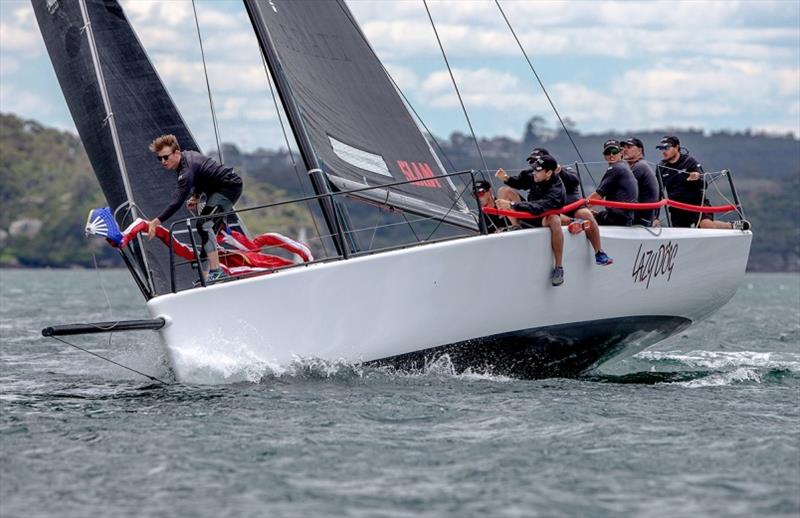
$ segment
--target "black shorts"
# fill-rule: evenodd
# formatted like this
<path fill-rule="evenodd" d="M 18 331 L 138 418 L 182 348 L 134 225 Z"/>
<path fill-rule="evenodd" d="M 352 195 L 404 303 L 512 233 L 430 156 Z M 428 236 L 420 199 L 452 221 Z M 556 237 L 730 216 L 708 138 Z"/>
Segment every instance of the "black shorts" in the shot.
<path fill-rule="evenodd" d="M 652 227 L 653 222 L 656 216 L 656 210 L 641 210 L 639 211 L 634 211 L 634 216 L 633 225 L 638 225 L 648 227 Z"/>
<path fill-rule="evenodd" d="M 606 211 L 601 212 L 595 216 L 598 225 L 607 226 L 630 226 L 632 223 L 632 219 L 625 214 L 606 210 Z"/>
<path fill-rule="evenodd" d="M 539 218 L 531 219 L 519 219 L 520 224 L 522 228 L 540 228 L 544 226 L 542 222 L 543 218 Z"/>
<path fill-rule="evenodd" d="M 673 208 L 669 208 L 669 212 L 672 226 L 675 227 L 692 228 L 698 226 L 700 221 L 705 219 L 714 221 L 713 213 L 700 213 Z M 704 200 L 703 205 L 706 206 L 710 206 L 709 200 Z"/>

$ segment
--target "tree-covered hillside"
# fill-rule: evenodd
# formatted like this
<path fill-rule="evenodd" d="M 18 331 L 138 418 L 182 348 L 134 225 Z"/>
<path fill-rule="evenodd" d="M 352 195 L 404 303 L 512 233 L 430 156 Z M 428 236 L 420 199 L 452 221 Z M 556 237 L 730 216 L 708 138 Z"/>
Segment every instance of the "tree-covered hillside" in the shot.
<path fill-rule="evenodd" d="M 0 200 L 4 206 L 0 214 L 0 266 L 90 266 L 93 251 L 102 264 L 120 264 L 114 251 L 101 240 L 84 238 L 83 227 L 88 210 L 106 204 L 77 136 L 9 115 L 0 115 Z M 748 219 L 754 224 L 754 240 L 748 268 L 759 271 L 800 271 L 800 203 L 797 198 L 800 187 L 800 142 L 791 136 L 769 136 L 760 134 L 719 132 L 706 135 L 699 131 L 652 131 L 635 134 L 646 143 L 646 159 L 658 161 L 658 153 L 654 148 L 661 136 L 674 133 L 708 171 L 732 169 Z M 246 154 L 230 144 L 223 146 L 225 160 L 244 175 L 246 188 L 238 207 L 258 205 L 311 194 L 302 166 L 295 169 L 289 155 L 283 150 L 259 150 Z M 519 141 L 504 137 L 480 140 L 481 153 L 490 171 L 500 166 L 510 169 L 524 167 L 524 159 L 532 147 L 544 146 L 564 164 L 579 160 L 567 134 L 544 127 L 541 118 L 533 118 Z M 253 213 L 246 216 L 247 224 L 256 232 L 281 229 L 294 237 L 313 234 L 314 225 L 307 210 L 298 206 L 287 206 L 264 214 Z M 473 139 L 455 132 L 449 139 L 438 139 L 439 151 L 448 170 L 483 168 Z M 573 129 L 571 133 L 585 161 L 591 163 L 592 178 L 598 181 L 604 169 L 601 153 L 602 142 L 610 137 L 623 138 L 630 135 L 583 135 Z M 375 208 L 351 211 L 352 217 L 385 223 L 391 215 L 375 217 Z M 398 238 L 398 232 L 389 232 L 382 236 L 372 235 L 373 244 Z M 721 203 L 725 200 L 714 191 L 711 202 Z M 594 188 L 591 179 L 585 174 L 586 190 Z M 731 197 L 724 184 L 720 194 Z"/>

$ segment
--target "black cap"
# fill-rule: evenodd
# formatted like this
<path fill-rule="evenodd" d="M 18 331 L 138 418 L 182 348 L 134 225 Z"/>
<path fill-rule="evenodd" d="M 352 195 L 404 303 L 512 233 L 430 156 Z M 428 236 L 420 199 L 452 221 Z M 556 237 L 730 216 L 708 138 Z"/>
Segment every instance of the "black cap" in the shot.
<path fill-rule="evenodd" d="M 644 147 L 643 142 L 638 138 L 634 137 L 630 137 L 620 142 L 624 146 L 633 146 L 638 147 L 641 151 L 644 157 Z"/>
<path fill-rule="evenodd" d="M 542 148 L 538 147 L 533 149 L 527 158 L 528 163 L 531 163 L 538 157 L 546 155 L 550 155 L 550 154 L 547 149 Z"/>
<path fill-rule="evenodd" d="M 643 150 L 644 149 L 643 142 L 639 139 L 635 137 L 629 137 L 621 142 L 622 146 L 628 145 L 637 147 Z"/>
<path fill-rule="evenodd" d="M 675 136 L 664 136 L 656 147 L 656 148 L 661 150 L 665 149 L 670 146 L 675 147 L 680 147 L 680 143 L 679 139 Z"/>
<path fill-rule="evenodd" d="M 484 180 L 479 180 L 475 182 L 475 193 L 481 193 L 489 191 L 491 189 L 491 185 L 488 181 Z"/>
<path fill-rule="evenodd" d="M 610 140 L 605 141 L 603 145 L 603 154 L 606 154 L 607 151 L 613 148 L 616 148 L 617 150 L 621 150 L 621 147 L 620 142 L 614 139 L 610 139 Z"/>
<path fill-rule="evenodd" d="M 557 161 L 552 156 L 548 155 L 543 155 L 534 159 L 531 163 L 531 165 L 534 171 L 544 170 L 549 171 L 554 171 L 557 169 L 558 165 Z"/>

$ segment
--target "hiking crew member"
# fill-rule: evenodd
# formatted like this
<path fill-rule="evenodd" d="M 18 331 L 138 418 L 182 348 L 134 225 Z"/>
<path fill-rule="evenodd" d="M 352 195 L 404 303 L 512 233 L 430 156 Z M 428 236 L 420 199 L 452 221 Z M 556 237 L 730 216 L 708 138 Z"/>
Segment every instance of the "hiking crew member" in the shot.
<path fill-rule="evenodd" d="M 614 262 L 602 249 L 599 228 L 592 212 L 586 207 L 579 208 L 560 215 L 562 225 L 567 225 L 568 231 L 573 234 L 577 234 L 585 230 L 585 234 L 594 250 L 597 265 L 609 265 Z M 556 175 L 564 185 L 566 194 L 565 205 L 575 202 L 581 198 L 580 187 L 580 177 L 570 168 L 559 165 L 556 171 Z M 541 155 L 550 155 L 545 148 L 534 148 L 528 158 L 529 164 Z"/>
<path fill-rule="evenodd" d="M 664 136 L 656 148 L 661 151 L 663 158 L 655 172 L 661 176 L 666 193 L 670 199 L 689 204 L 698 205 L 711 205 L 705 197 L 706 182 L 702 165 L 681 147 L 679 139 L 675 136 Z M 687 227 L 750 230 L 750 223 L 745 220 L 730 222 L 714 221 L 713 213 L 699 213 L 668 207 L 673 227 Z"/>
<path fill-rule="evenodd" d="M 659 187 L 657 179 L 654 172 L 648 163 L 644 159 L 643 142 L 634 136 L 622 141 L 623 159 L 628 163 L 637 182 L 638 190 L 638 202 L 643 203 L 657 202 L 659 199 Z M 647 227 L 651 227 L 656 219 L 658 214 L 657 210 L 650 209 L 634 211 L 634 217 L 633 224 Z"/>
<path fill-rule="evenodd" d="M 475 181 L 475 194 L 480 206 L 479 216 L 483 221 L 489 234 L 504 231 L 510 228 L 510 224 L 507 218 L 503 216 L 492 214 L 486 214 L 482 209 L 485 207 L 496 208 L 495 199 L 490 182 L 483 180 Z"/>
<path fill-rule="evenodd" d="M 700 163 L 686 152 L 683 152 L 678 138 L 674 136 L 664 136 L 656 148 L 661 151 L 663 160 L 658 164 L 656 171 L 661 176 L 666 193 L 670 199 L 689 204 L 704 205 L 705 180 L 703 178 L 704 171 Z M 713 216 L 709 213 L 699 213 L 668 207 L 673 227 L 693 227 L 700 226 L 703 219 L 713 220 Z"/>
<path fill-rule="evenodd" d="M 196 151 L 181 151 L 175 135 L 161 135 L 150 144 L 149 149 L 156 154 L 163 168 L 177 172 L 177 184 L 170 203 L 159 216 L 148 222 L 148 236 L 151 240 L 155 233 L 156 227 L 171 217 L 186 200 L 187 209 L 195 212 L 201 195 L 206 195 L 206 203 L 199 215 L 208 215 L 232 211 L 235 203 L 241 195 L 243 186 L 241 177 L 230 168 L 218 163 L 212 158 L 207 157 Z M 214 281 L 226 276 L 220 266 L 215 237 L 224 224 L 222 216 L 198 221 L 197 228 L 209 265 L 209 270 L 206 276 L 207 281 Z M 228 219 L 235 219 L 234 215 Z"/>
<path fill-rule="evenodd" d="M 590 205 L 592 199 L 605 199 L 610 201 L 629 202 L 638 202 L 638 188 L 636 179 L 627 163 L 622 161 L 621 146 L 617 140 L 607 140 L 603 146 L 603 157 L 609 165 L 595 192 L 586 199 Z M 633 222 L 633 210 L 610 208 L 596 215 L 596 219 L 599 225 L 631 226 Z"/>
<path fill-rule="evenodd" d="M 558 165 L 555 159 L 547 154 L 536 158 L 531 164 L 531 168 L 524 170 L 517 176 L 511 177 L 502 169 L 497 171 L 496 176 L 510 187 L 516 189 L 529 190 L 527 201 L 518 201 L 514 202 L 503 198 L 496 200 L 497 207 L 502 210 L 512 210 L 526 212 L 536 215 L 563 207 L 565 203 L 565 191 L 562 183 L 555 174 Z M 539 227 L 546 226 L 550 228 L 551 236 L 551 246 L 554 258 L 554 267 L 551 274 L 551 282 L 553 286 L 558 286 L 564 283 L 564 273 L 562 262 L 564 240 L 560 217 L 556 214 L 548 216 L 524 221 L 525 226 Z"/>

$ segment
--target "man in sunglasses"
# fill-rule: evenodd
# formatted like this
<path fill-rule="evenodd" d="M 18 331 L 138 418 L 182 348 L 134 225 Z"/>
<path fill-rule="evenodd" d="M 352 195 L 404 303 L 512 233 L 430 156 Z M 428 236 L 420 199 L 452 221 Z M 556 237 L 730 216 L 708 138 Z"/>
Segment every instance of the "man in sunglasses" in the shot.
<path fill-rule="evenodd" d="M 657 147 L 662 154 L 663 159 L 656 168 L 656 174 L 661 176 L 667 195 L 670 199 L 689 204 L 698 205 L 710 205 L 705 197 L 706 183 L 703 177 L 704 172 L 700 163 L 681 148 L 680 140 L 675 136 L 664 136 Z M 673 227 L 686 227 L 748 230 L 751 226 L 746 220 L 731 222 L 715 221 L 712 213 L 700 213 L 668 207 Z"/>
<path fill-rule="evenodd" d="M 679 139 L 675 136 L 664 136 L 656 147 L 662 153 L 662 159 L 655 171 L 662 177 L 663 184 L 669 198 L 681 202 L 696 205 L 704 205 L 705 182 L 701 176 L 705 173 L 700 163 L 686 152 L 682 152 Z M 673 227 L 699 227 L 704 219 L 712 220 L 711 214 L 692 212 L 668 207 Z"/>
<path fill-rule="evenodd" d="M 614 262 L 602 249 L 599 228 L 593 214 L 586 206 L 561 214 L 561 224 L 566 225 L 570 234 L 577 234 L 585 230 L 585 234 L 595 253 L 597 265 L 609 265 Z M 568 167 L 564 167 L 559 164 L 555 173 L 565 187 L 565 205 L 575 202 L 581 198 L 580 187 L 580 179 L 575 171 Z M 549 154 L 545 148 L 534 148 L 528 158 L 528 163 L 532 164 L 538 157 Z"/>
<path fill-rule="evenodd" d="M 638 202 L 638 187 L 636 179 L 627 163 L 622 160 L 622 151 L 620 143 L 616 140 L 607 140 L 603 146 L 603 155 L 608 165 L 607 169 L 595 191 L 587 199 L 590 206 L 593 199 L 604 199 L 609 201 Z M 609 208 L 597 214 L 596 219 L 599 225 L 631 226 L 633 222 L 633 210 Z"/>
<path fill-rule="evenodd" d="M 644 159 L 643 141 L 635 137 L 630 137 L 621 142 L 623 153 L 623 159 L 628 163 L 637 182 L 638 192 L 638 202 L 643 203 L 649 203 L 659 201 L 659 187 L 657 179 L 654 172 L 648 163 Z M 634 219 L 633 224 L 651 227 L 656 219 L 658 214 L 656 210 L 649 209 L 634 211 Z"/>
<path fill-rule="evenodd" d="M 554 175 L 558 165 L 555 159 L 547 154 L 534 159 L 530 169 L 523 170 L 519 175 L 511 177 L 502 169 L 497 171 L 496 176 L 513 189 L 529 190 L 527 201 L 513 201 L 502 198 L 496 200 L 497 209 L 506 210 L 514 210 L 539 215 L 545 212 L 563 207 L 565 203 L 565 192 L 562 182 Z M 554 267 L 551 274 L 551 285 L 560 286 L 564 281 L 564 272 L 562 264 L 563 248 L 564 239 L 560 216 L 556 214 L 540 218 L 525 220 L 525 226 L 541 227 L 545 226 L 550 228 L 551 236 L 551 246 L 554 258 Z"/>
<path fill-rule="evenodd" d="M 154 140 L 149 147 L 165 170 L 175 171 L 177 175 L 177 185 L 169 205 L 163 209 L 159 216 L 148 222 L 148 237 L 152 239 L 158 226 L 172 216 L 185 201 L 188 210 L 195 211 L 201 196 L 206 195 L 206 203 L 199 215 L 209 215 L 232 211 L 234 203 L 240 198 L 243 186 L 241 177 L 230 168 L 218 163 L 212 158 L 203 155 L 196 151 L 181 151 L 177 139 L 174 135 L 162 135 Z M 223 217 L 216 217 L 198 221 L 197 228 L 208 261 L 209 269 L 206 275 L 207 281 L 215 281 L 225 276 L 220 266 L 215 237 L 224 224 Z M 234 221 L 235 215 L 228 218 Z"/>
<path fill-rule="evenodd" d="M 496 208 L 495 197 L 490 183 L 485 180 L 480 180 L 475 182 L 475 189 L 474 193 L 479 203 L 481 209 L 487 207 L 492 208 Z M 510 229 L 511 225 L 506 217 L 493 214 L 487 214 L 480 210 L 479 216 L 483 221 L 486 226 L 488 234 L 505 231 Z"/>

